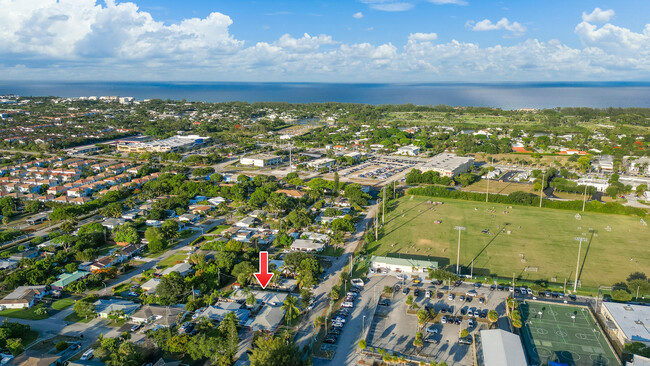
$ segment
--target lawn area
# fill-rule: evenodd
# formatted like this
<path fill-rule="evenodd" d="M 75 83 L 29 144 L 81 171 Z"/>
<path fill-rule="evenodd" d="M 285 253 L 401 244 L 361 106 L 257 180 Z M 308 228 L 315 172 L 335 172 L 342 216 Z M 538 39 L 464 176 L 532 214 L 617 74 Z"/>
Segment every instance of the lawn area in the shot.
<path fill-rule="evenodd" d="M 218 225 L 209 231 L 208 233 L 215 234 L 219 234 L 230 227 L 229 225 Z"/>
<path fill-rule="evenodd" d="M 489 194 L 502 194 L 506 195 L 512 193 L 516 191 L 522 191 L 539 195 L 539 191 L 535 192 L 532 184 L 519 183 L 513 182 L 502 182 L 491 180 L 489 183 Z M 487 180 L 483 179 L 462 189 L 464 191 L 469 191 L 474 192 L 485 193 L 487 188 Z"/>
<path fill-rule="evenodd" d="M 647 244 L 650 227 L 642 225 L 638 217 L 592 213 L 582 213 L 578 216 L 572 211 L 476 202 L 414 196 L 406 196 L 390 203 L 383 234 L 379 241 L 369 246 L 368 250 L 371 255 L 402 254 L 425 256 L 438 261 L 440 266 L 455 270 L 458 236 L 455 226 L 463 226 L 467 228 L 461 235 L 460 263 L 463 267 L 462 274 L 469 274 L 471 264 L 474 259 L 474 274 L 480 276 L 493 276 L 512 277 L 513 273 L 520 279 L 538 280 L 542 279 L 558 282 L 574 278 L 579 245 L 574 237 L 586 237 L 581 253 L 580 278 L 583 286 L 609 285 L 624 280 L 632 271 L 650 273 L 650 248 Z M 445 202 L 441 205 L 427 204 L 428 200 Z M 434 224 L 433 220 L 440 220 L 441 224 Z M 481 233 L 483 229 L 489 230 L 488 234 Z"/>
<path fill-rule="evenodd" d="M 50 317 L 50 314 L 48 313 L 41 315 L 36 313 L 37 309 L 46 308 L 44 304 L 40 303 L 28 309 L 7 309 L 0 311 L 0 316 L 14 318 L 32 320 L 40 320 L 45 319 Z"/>
<path fill-rule="evenodd" d="M 340 247 L 336 247 L 329 245 L 324 248 L 324 249 L 320 254 L 320 255 L 337 257 L 341 256 L 344 251 L 344 248 Z"/>
<path fill-rule="evenodd" d="M 65 298 L 54 301 L 51 305 L 52 309 L 56 310 L 58 311 L 63 310 L 71 306 L 75 303 L 75 299 L 71 297 L 67 297 L 69 298 Z"/>
<path fill-rule="evenodd" d="M 163 268 L 171 267 L 172 266 L 176 264 L 176 262 L 180 262 L 184 261 L 187 257 L 187 255 L 185 254 L 174 254 L 163 260 L 158 263 L 158 267 Z"/>
<path fill-rule="evenodd" d="M 94 317 L 91 317 L 87 319 L 79 317 L 79 316 L 74 312 L 64 318 L 65 321 L 76 323 L 77 322 L 86 323 L 90 322 L 93 318 Z"/>

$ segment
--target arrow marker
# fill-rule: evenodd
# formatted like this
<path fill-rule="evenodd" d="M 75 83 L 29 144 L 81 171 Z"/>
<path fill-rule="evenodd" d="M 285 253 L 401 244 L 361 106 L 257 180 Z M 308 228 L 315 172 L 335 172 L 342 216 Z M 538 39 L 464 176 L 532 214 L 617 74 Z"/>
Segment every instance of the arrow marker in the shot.
<path fill-rule="evenodd" d="M 258 273 L 254 273 L 254 275 L 263 289 L 267 286 L 274 274 L 268 272 L 268 251 L 261 251 L 259 254 L 259 266 L 260 270 Z"/>

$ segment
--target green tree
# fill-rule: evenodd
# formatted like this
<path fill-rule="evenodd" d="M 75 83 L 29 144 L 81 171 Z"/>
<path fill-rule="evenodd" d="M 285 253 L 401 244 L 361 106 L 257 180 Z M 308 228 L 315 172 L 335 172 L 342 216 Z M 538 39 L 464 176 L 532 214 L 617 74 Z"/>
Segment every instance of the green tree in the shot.
<path fill-rule="evenodd" d="M 616 301 L 621 302 L 627 302 L 631 300 L 632 298 L 632 294 L 627 291 L 623 290 L 615 290 L 611 292 L 611 298 Z"/>
<path fill-rule="evenodd" d="M 497 321 L 498 319 L 498 312 L 495 310 L 493 309 L 488 312 L 488 320 L 493 323 Z"/>
<path fill-rule="evenodd" d="M 156 289 L 156 293 L 159 297 L 159 300 L 162 305 L 170 305 L 178 303 L 181 303 L 188 293 L 187 285 L 184 279 L 176 272 L 169 273 L 169 275 L 162 277 L 160 282 Z"/>
<path fill-rule="evenodd" d="M 177 238 L 179 235 L 179 225 L 177 221 L 176 220 L 168 219 L 169 220 L 165 220 L 160 228 L 166 240 L 167 239 L 168 240 L 173 238 Z"/>
<path fill-rule="evenodd" d="M 297 346 L 292 340 L 286 340 L 278 336 L 263 336 L 258 337 L 255 343 L 256 347 L 254 348 L 250 357 L 250 366 L 305 366 L 309 364 L 307 361 L 303 361 L 302 354 Z"/>
<path fill-rule="evenodd" d="M 285 310 L 285 316 L 287 320 L 287 326 L 289 323 L 289 321 L 294 319 L 300 311 L 298 307 L 298 298 L 294 296 L 288 295 L 285 299 L 282 306 L 281 307 L 282 310 Z"/>
<path fill-rule="evenodd" d="M 139 242 L 139 236 L 136 230 L 131 223 L 127 223 L 116 227 L 112 230 L 113 237 L 116 242 L 120 242 L 132 244 Z"/>
<path fill-rule="evenodd" d="M 469 334 L 469 333 L 468 329 L 463 329 L 460 334 L 461 338 L 464 338 L 468 336 Z"/>
<path fill-rule="evenodd" d="M 147 246 L 150 252 L 154 253 L 158 253 L 164 251 L 167 246 L 167 241 L 163 232 L 160 228 L 152 227 L 148 227 L 145 232 L 145 237 L 148 242 Z"/>
<path fill-rule="evenodd" d="M 22 353 L 24 349 L 24 347 L 20 338 L 10 338 L 6 340 L 6 343 L 5 347 L 12 355 L 16 356 Z"/>
<path fill-rule="evenodd" d="M 235 264 L 232 270 L 231 275 L 235 277 L 239 283 L 243 286 L 247 284 L 250 279 L 252 275 L 256 270 L 255 266 L 253 266 L 249 261 L 246 261 Z"/>
<path fill-rule="evenodd" d="M 359 347 L 361 350 L 365 350 L 367 346 L 367 343 L 365 339 L 361 339 L 359 342 Z"/>
<path fill-rule="evenodd" d="M 95 307 L 96 306 L 92 303 L 92 299 L 85 299 L 79 300 L 73 305 L 73 309 L 77 315 L 81 318 L 87 319 L 96 316 Z"/>

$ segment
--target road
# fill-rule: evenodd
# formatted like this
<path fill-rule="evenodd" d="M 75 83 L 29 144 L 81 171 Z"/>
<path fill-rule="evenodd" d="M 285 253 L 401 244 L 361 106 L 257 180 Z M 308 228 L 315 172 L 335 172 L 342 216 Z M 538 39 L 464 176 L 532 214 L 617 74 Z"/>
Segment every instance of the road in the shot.
<path fill-rule="evenodd" d="M 379 206 L 378 203 L 368 207 L 366 215 L 357 225 L 357 230 L 355 234 L 347 240 L 344 253 L 333 261 L 331 266 L 327 270 L 325 274 L 324 279 L 316 288 L 313 292 L 313 297 L 314 301 L 312 310 L 307 313 L 302 321 L 296 334 L 295 340 L 297 344 L 301 349 L 310 343 L 314 332 L 314 321 L 319 315 L 324 315 L 329 306 L 329 300 L 328 295 L 332 288 L 338 283 L 342 269 L 350 261 L 350 257 L 363 237 L 366 227 L 370 224 L 374 217 Z"/>

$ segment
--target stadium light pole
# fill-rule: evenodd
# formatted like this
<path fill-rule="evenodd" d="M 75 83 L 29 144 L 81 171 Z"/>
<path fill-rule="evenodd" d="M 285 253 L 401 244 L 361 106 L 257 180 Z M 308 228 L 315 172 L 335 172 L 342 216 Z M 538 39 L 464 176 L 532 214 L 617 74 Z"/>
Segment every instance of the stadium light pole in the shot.
<path fill-rule="evenodd" d="M 456 274 L 459 275 L 459 265 L 460 247 L 461 231 L 466 230 L 466 228 L 462 226 L 455 226 L 454 229 L 458 230 L 459 235 L 458 236 L 458 246 L 457 257 Z"/>
<path fill-rule="evenodd" d="M 584 237 L 575 237 L 574 240 L 579 241 L 579 248 L 577 260 L 574 287 L 574 295 L 577 290 L 578 275 L 580 260 L 581 247 L 583 240 L 585 241 L 588 239 Z"/>
<path fill-rule="evenodd" d="M 585 185 L 585 187 L 583 199 L 582 212 L 586 211 L 585 210 L 586 201 L 587 185 Z"/>
<path fill-rule="evenodd" d="M 540 202 L 539 206 L 541 209 L 542 205 L 543 197 L 543 193 L 545 177 L 545 172 L 544 172 L 541 185 L 540 192 Z"/>

